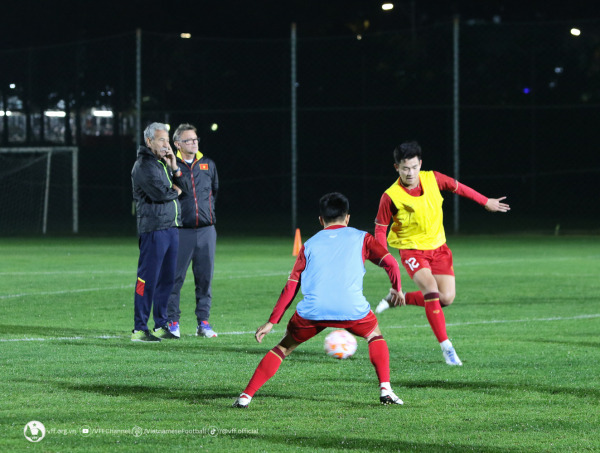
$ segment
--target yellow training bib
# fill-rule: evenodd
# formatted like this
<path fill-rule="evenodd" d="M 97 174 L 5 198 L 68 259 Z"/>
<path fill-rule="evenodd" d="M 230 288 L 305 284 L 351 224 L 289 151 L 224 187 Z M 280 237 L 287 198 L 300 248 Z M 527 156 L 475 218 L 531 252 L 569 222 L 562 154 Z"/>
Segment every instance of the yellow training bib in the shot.
<path fill-rule="evenodd" d="M 387 239 L 390 246 L 395 248 L 404 249 L 433 250 L 446 243 L 445 233 L 443 225 L 443 212 L 442 208 L 443 200 L 433 171 L 421 171 L 419 175 L 423 193 L 418 197 L 411 196 L 401 187 L 398 179 L 386 192 L 398 210 L 393 218 L 393 222 Z"/>

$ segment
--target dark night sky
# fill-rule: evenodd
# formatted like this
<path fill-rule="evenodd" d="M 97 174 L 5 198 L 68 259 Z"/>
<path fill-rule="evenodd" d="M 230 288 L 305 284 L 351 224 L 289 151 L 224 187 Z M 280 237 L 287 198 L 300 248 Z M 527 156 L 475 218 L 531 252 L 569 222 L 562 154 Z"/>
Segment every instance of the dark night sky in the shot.
<path fill-rule="evenodd" d="M 106 0 L 102 1 L 80 0 L 7 0 L 0 21 L 0 49 L 47 45 L 129 32 L 140 26 L 145 31 L 176 33 L 188 32 L 197 37 L 268 38 L 289 36 L 290 22 L 297 22 L 299 36 L 340 36 L 352 33 L 358 27 L 369 21 L 367 33 L 410 28 L 413 17 L 417 26 L 426 26 L 442 20 L 447 20 L 456 12 L 464 19 L 476 19 L 491 21 L 496 16 L 505 22 L 520 21 L 543 21 L 600 17 L 600 10 L 596 1 L 500 0 L 475 0 L 470 1 L 448 0 L 412 0 L 394 1 L 395 7 L 392 12 L 383 12 L 380 6 L 383 1 L 365 0 L 204 0 L 170 1 Z"/>

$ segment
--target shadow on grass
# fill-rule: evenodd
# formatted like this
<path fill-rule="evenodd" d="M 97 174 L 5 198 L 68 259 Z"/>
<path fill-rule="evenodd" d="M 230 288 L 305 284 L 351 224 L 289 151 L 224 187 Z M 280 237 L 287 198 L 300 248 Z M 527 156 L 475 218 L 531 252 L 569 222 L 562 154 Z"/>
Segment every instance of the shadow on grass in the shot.
<path fill-rule="evenodd" d="M 111 335 L 115 333 L 98 330 L 85 330 L 73 328 L 66 328 L 62 326 L 42 326 L 20 325 L 11 325 L 1 324 L 0 329 L 4 335 L 22 335 L 27 338 L 50 337 L 80 337 L 84 338 L 92 336 Z"/>
<path fill-rule="evenodd" d="M 537 384 L 528 385 L 524 384 L 484 382 L 475 382 L 431 380 L 430 381 L 408 382 L 402 382 L 402 387 L 409 388 L 437 388 L 447 390 L 487 391 L 493 390 L 512 391 L 522 391 L 552 394 L 562 394 L 571 395 L 582 398 L 592 398 L 596 399 L 600 398 L 600 389 L 591 389 L 567 387 L 556 387 Z"/>
<path fill-rule="evenodd" d="M 381 451 L 403 451 L 437 453 L 450 453 L 470 451 L 475 451 L 481 453 L 506 453 L 523 451 L 522 448 L 491 447 L 480 445 L 456 445 L 410 442 L 395 440 L 383 440 L 367 438 L 356 439 L 338 436 L 320 435 L 319 437 L 293 436 L 283 434 L 252 436 L 238 436 L 242 438 L 262 439 L 265 443 L 285 445 L 289 450 L 291 446 L 318 451 L 325 449 L 333 451 L 347 450 L 380 452 Z M 273 445 L 273 449 L 279 449 Z"/>
<path fill-rule="evenodd" d="M 121 396 L 128 397 L 132 397 L 143 400 L 158 400 L 162 399 L 186 402 L 192 405 L 200 404 L 202 400 L 210 400 L 220 398 L 230 398 L 233 402 L 238 393 L 222 388 L 216 389 L 212 388 L 196 389 L 187 389 L 157 386 L 132 385 L 114 384 L 93 384 L 75 383 L 55 381 L 53 382 L 28 379 L 26 382 L 53 386 L 53 387 L 71 392 L 79 392 L 92 393 L 114 397 Z"/>
<path fill-rule="evenodd" d="M 575 341 L 555 340 L 546 339 L 542 340 L 527 340 L 532 343 L 553 344 L 564 345 L 568 346 L 587 347 L 596 348 L 600 347 L 600 341 Z"/>

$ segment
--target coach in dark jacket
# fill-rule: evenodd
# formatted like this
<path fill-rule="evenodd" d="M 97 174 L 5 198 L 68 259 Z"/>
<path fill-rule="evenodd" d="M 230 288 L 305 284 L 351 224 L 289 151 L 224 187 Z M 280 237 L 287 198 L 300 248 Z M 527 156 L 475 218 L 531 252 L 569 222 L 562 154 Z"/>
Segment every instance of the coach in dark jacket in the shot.
<path fill-rule="evenodd" d="M 181 193 L 189 191 L 190 187 L 189 182 L 178 167 L 177 161 L 170 146 L 167 126 L 161 123 L 151 123 L 144 132 L 144 139 L 147 146 L 140 146 L 137 155 L 137 159 L 132 170 L 133 197 L 136 203 L 137 222 L 140 252 L 134 301 L 134 329 L 132 333 L 132 341 L 159 341 L 163 338 L 177 338 L 170 334 L 168 327 L 167 310 L 168 298 L 173 287 L 179 242 L 178 228 L 181 224 L 181 209 L 178 198 Z M 150 333 L 147 325 L 151 309 L 153 309 L 154 331 Z"/>
<path fill-rule="evenodd" d="M 214 162 L 198 150 L 199 139 L 196 128 L 189 124 L 181 124 L 173 133 L 173 140 L 177 149 L 177 163 L 191 183 L 191 190 L 180 195 L 179 199 L 181 203 L 183 226 L 179 231 L 179 249 L 175 281 L 168 305 L 169 329 L 174 335 L 179 336 L 180 304 L 180 292 L 191 262 L 195 281 L 196 316 L 197 320 L 196 336 L 213 337 L 217 336 L 209 323 L 209 318 L 212 301 L 211 286 L 214 268 L 214 260 L 216 244 L 215 215 L 215 205 L 219 184 L 217 170 Z"/>

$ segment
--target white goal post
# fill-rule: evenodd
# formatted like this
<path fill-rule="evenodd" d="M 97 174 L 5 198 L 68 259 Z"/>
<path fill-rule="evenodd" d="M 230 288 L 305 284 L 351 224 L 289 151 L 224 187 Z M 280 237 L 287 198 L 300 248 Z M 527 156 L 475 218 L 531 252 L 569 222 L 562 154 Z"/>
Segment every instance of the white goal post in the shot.
<path fill-rule="evenodd" d="M 0 183 L 6 183 L 17 187 L 13 197 L 18 199 L 20 192 L 19 187 L 24 188 L 26 184 L 37 187 L 31 189 L 36 195 L 41 191 L 38 204 L 43 204 L 36 210 L 41 216 L 41 232 L 47 234 L 49 213 L 52 208 L 51 203 L 52 190 L 55 185 L 60 183 L 60 178 L 67 178 L 71 180 L 65 192 L 65 198 L 70 192 L 70 216 L 72 216 L 72 232 L 77 234 L 79 230 L 78 189 L 78 146 L 45 146 L 43 147 L 0 147 L 0 157 L 8 162 L 3 162 L 5 168 L 0 168 Z M 64 174 L 69 170 L 66 165 L 60 175 L 56 176 L 52 168 L 53 156 L 65 156 L 70 164 L 70 175 Z M 4 208 L 6 217 L 17 214 L 18 209 Z M 29 170 L 30 165 L 37 165 L 37 174 Z M 30 217 L 29 212 L 24 212 L 23 217 Z M 30 201 L 21 199 L 20 203 L 27 203 Z M 67 157 L 70 152 L 70 161 Z M 18 223 L 18 219 L 13 219 Z"/>

